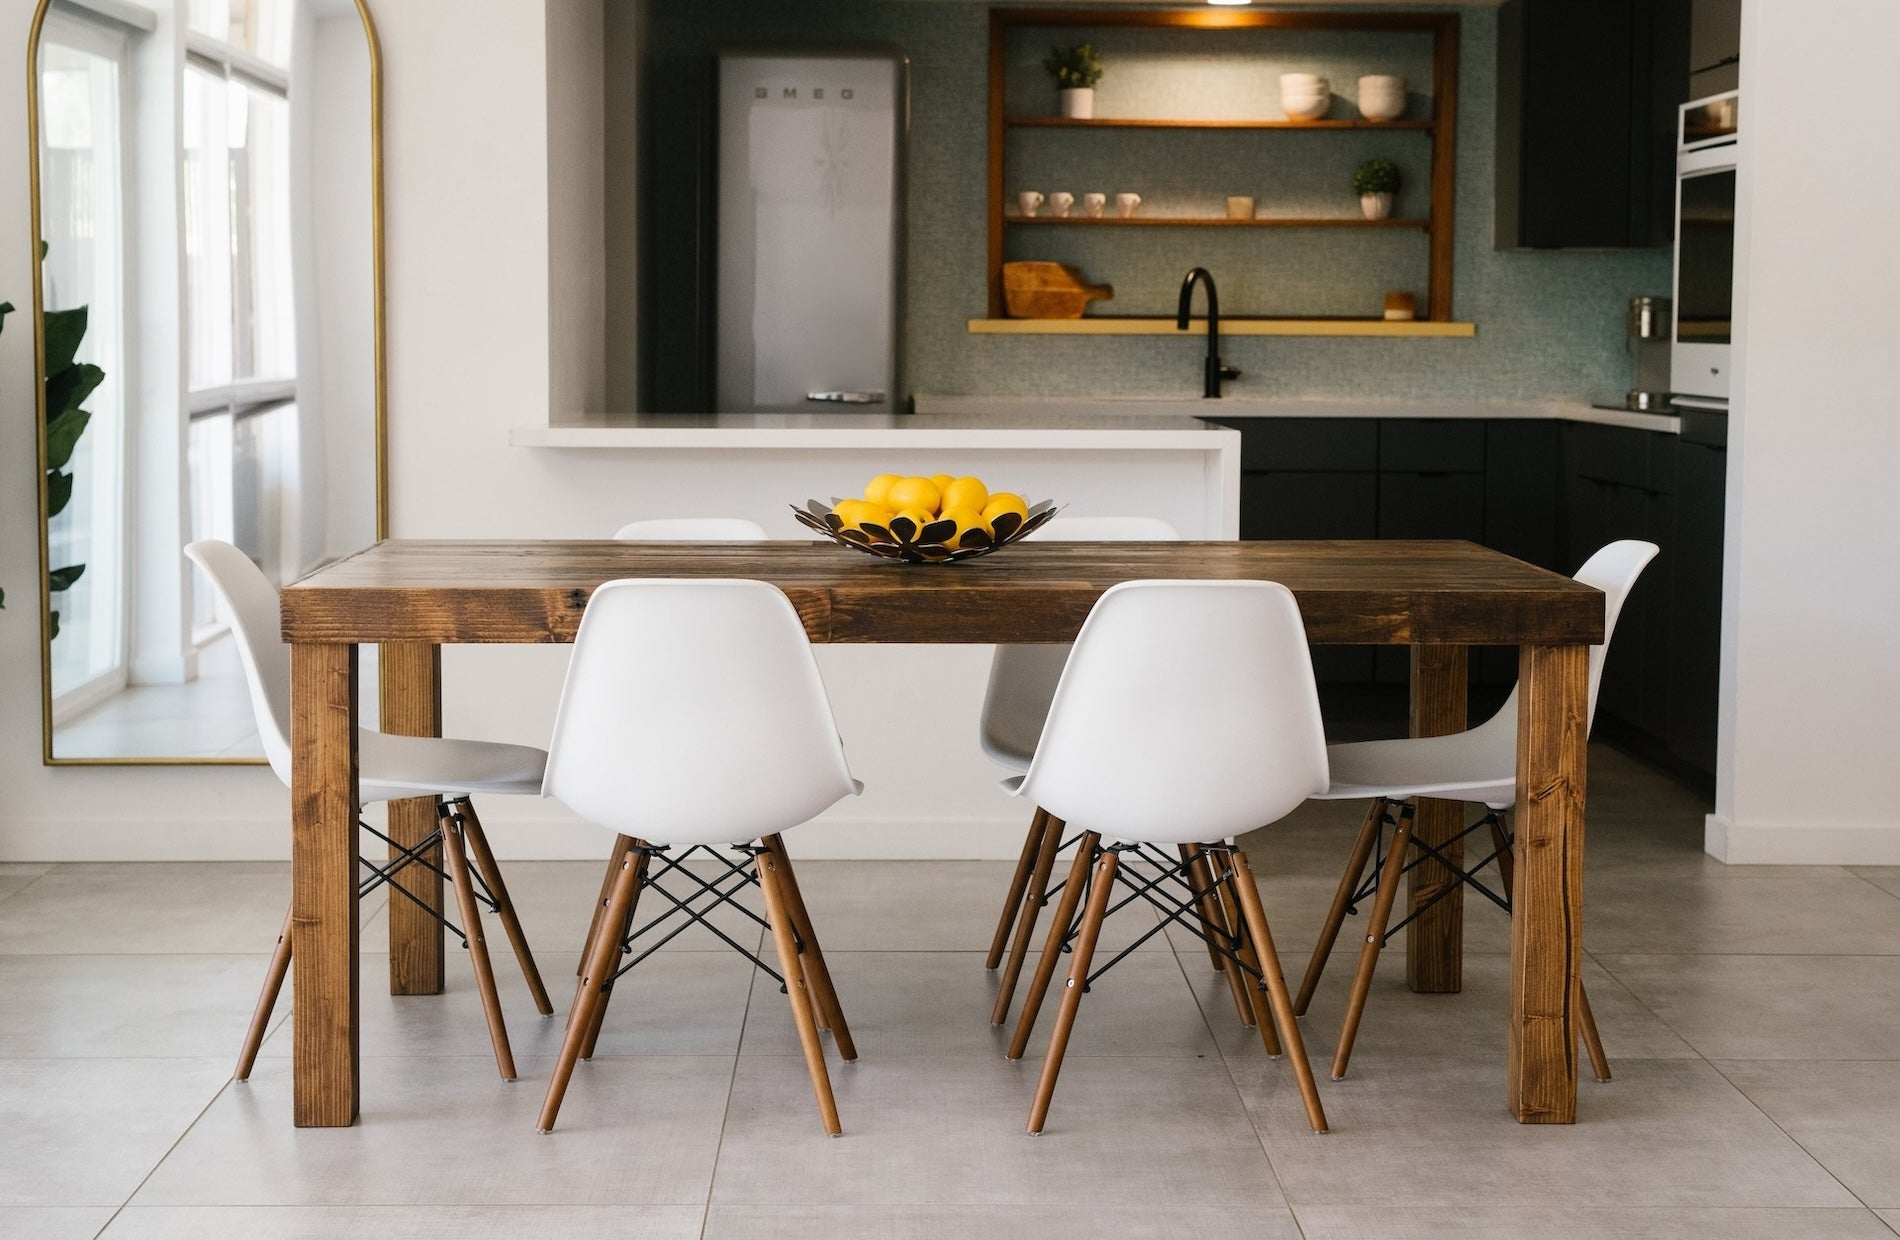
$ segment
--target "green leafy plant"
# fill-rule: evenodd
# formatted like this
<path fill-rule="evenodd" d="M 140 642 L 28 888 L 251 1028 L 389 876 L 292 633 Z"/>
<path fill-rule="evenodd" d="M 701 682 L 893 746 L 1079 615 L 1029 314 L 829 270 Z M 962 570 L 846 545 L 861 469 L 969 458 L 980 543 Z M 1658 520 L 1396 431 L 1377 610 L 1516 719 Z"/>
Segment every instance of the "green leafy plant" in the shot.
<path fill-rule="evenodd" d="M 1391 160 L 1379 158 L 1365 161 L 1353 172 L 1352 185 L 1355 192 L 1362 195 L 1380 193 L 1396 193 L 1400 189 L 1402 177 L 1398 168 Z"/>
<path fill-rule="evenodd" d="M 1066 48 L 1056 46 L 1043 62 L 1044 68 L 1054 76 L 1062 89 L 1094 88 L 1103 75 L 1103 68 L 1091 44 L 1085 43 Z"/>
<path fill-rule="evenodd" d="M 67 507 L 74 492 L 74 476 L 66 469 L 92 414 L 80 407 L 106 377 L 101 367 L 75 359 L 88 327 L 88 308 L 82 307 L 42 314 L 45 375 L 45 456 L 46 518 L 49 522 Z M 48 570 L 48 595 L 63 593 L 82 577 L 86 565 L 76 564 Z M 59 635 L 59 612 L 49 606 L 48 623 L 49 640 Z M 13 308 L 12 303 L 0 303 L 0 324 Z M 40 256 L 44 259 L 46 246 L 42 243 Z"/>

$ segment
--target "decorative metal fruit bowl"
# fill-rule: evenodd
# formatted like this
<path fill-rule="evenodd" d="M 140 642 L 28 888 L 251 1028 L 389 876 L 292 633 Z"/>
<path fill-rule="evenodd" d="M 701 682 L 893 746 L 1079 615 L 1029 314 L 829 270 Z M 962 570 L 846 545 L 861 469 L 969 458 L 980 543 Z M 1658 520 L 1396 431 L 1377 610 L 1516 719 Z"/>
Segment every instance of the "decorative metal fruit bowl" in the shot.
<path fill-rule="evenodd" d="M 910 563 L 941 563 L 962 561 L 993 553 L 1025 537 L 1055 515 L 1058 506 L 1048 499 L 1030 506 L 1023 518 L 1010 511 L 998 515 L 992 522 L 993 535 L 980 529 L 966 529 L 958 539 L 956 522 L 940 518 L 923 524 L 902 516 L 893 519 L 888 527 L 869 522 L 848 528 L 834 510 L 840 500 L 834 499 L 829 506 L 815 499 L 791 507 L 795 517 L 802 524 L 838 544 L 879 557 Z"/>

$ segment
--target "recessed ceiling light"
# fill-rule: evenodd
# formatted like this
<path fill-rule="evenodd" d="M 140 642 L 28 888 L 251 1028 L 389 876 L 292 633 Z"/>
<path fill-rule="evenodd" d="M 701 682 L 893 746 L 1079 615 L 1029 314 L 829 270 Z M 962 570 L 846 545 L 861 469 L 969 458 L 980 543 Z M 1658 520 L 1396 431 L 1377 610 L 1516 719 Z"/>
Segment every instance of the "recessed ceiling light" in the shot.
<path fill-rule="evenodd" d="M 1208 0 L 1208 3 L 1215 5 L 1228 6 L 1242 6 L 1250 4 L 1252 0 Z"/>

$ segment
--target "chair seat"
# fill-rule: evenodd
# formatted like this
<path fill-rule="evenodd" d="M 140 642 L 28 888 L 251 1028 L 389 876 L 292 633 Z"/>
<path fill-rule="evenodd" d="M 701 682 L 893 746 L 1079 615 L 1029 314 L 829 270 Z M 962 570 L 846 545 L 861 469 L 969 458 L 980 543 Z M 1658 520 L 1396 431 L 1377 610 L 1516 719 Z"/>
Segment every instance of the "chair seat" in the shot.
<path fill-rule="evenodd" d="M 1516 797 L 1515 772 L 1507 765 L 1501 770 L 1495 750 L 1474 730 L 1442 737 L 1410 738 L 1329 745 L 1327 752 L 1331 778 L 1329 789 L 1316 800 L 1403 799 L 1420 796 L 1481 803 L 1498 810 L 1511 808 Z"/>
<path fill-rule="evenodd" d="M 493 793 L 539 795 L 547 759 L 546 751 L 531 746 L 448 738 L 402 736 L 364 729 L 359 735 L 359 776 L 362 804 L 427 795 L 460 796 Z"/>

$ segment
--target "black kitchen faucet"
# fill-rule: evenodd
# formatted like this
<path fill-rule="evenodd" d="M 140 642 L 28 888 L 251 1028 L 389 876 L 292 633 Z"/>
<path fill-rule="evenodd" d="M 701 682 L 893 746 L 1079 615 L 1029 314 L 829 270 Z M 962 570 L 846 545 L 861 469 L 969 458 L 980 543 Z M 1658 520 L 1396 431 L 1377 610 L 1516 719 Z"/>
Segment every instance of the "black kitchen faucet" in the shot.
<path fill-rule="evenodd" d="M 1220 357 L 1218 295 L 1214 278 L 1205 268 L 1196 266 L 1187 273 L 1181 286 L 1177 317 L 1177 330 L 1188 330 L 1190 307 L 1193 290 L 1197 281 L 1205 286 L 1207 307 L 1207 349 L 1204 372 L 1204 398 L 1215 399 L 1222 397 L 1221 380 L 1238 378 L 1241 373 L 1238 368 L 1227 365 Z"/>

